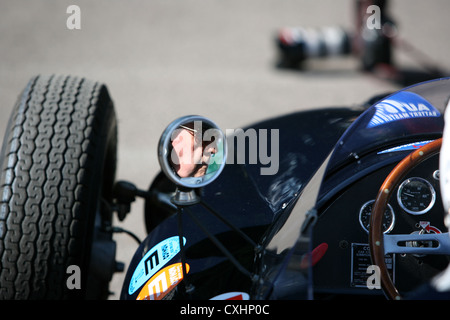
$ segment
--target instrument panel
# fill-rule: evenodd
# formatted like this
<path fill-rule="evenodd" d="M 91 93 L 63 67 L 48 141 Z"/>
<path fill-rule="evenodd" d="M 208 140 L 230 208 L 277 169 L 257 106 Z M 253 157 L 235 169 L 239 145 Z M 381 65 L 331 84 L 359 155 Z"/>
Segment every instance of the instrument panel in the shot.
<path fill-rule="evenodd" d="M 412 215 L 424 215 L 432 209 L 436 202 L 436 191 L 432 184 L 426 179 L 414 176 L 415 177 L 410 177 L 402 181 L 398 188 L 396 199 L 398 205 L 401 210 Z M 370 222 L 370 217 L 375 200 L 371 200 L 364 203 L 361 207 L 359 213 L 359 222 L 364 231 L 368 233 Z M 394 228 L 395 222 L 395 211 L 389 203 L 384 215 L 382 226 L 383 228 L 383 233 L 389 233 Z M 433 176 L 434 180 L 438 180 L 439 174 L 437 169 Z"/>
<path fill-rule="evenodd" d="M 339 193 L 322 207 L 313 234 L 313 247 L 317 246 L 323 243 L 328 243 L 328 250 L 322 259 L 314 268 L 315 291 L 317 296 L 328 296 L 337 292 L 344 294 L 382 295 L 381 290 L 369 290 L 366 285 L 367 277 L 367 268 L 372 264 L 368 247 L 368 233 L 370 217 L 375 199 L 380 187 L 385 179 L 394 167 L 396 162 L 373 171 L 354 181 L 345 188 L 341 188 Z M 401 182 L 392 195 L 385 213 L 383 223 L 383 230 L 386 234 L 437 233 L 444 232 L 443 215 L 444 211 L 440 195 L 439 180 L 439 156 L 433 156 L 414 168 Z M 412 255 L 394 254 L 388 257 L 390 266 L 388 270 L 399 289 L 409 291 L 421 284 L 427 275 L 441 269 L 441 265 L 448 263 L 445 257 L 435 256 L 430 255 L 421 257 Z"/>

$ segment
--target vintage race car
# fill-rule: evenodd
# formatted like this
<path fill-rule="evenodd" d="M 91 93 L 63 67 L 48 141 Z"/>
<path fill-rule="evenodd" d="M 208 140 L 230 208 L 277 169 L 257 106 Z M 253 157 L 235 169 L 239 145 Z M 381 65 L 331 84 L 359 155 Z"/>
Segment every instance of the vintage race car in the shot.
<path fill-rule="evenodd" d="M 123 231 L 113 226 L 113 215 L 123 220 L 136 197 L 145 197 L 144 216 L 148 235 L 140 244 L 128 266 L 120 299 L 325 299 L 355 297 L 400 299 L 409 297 L 447 267 L 450 247 L 440 189 L 439 153 L 444 126 L 444 112 L 450 96 L 450 79 L 444 78 L 415 85 L 394 93 L 374 98 L 359 108 L 332 108 L 310 110 L 285 115 L 225 133 L 212 121 L 200 116 L 184 116 L 169 124 L 160 138 L 158 152 L 161 170 L 148 190 L 139 190 L 130 182 L 114 180 L 117 145 L 117 125 L 113 105 L 105 85 L 75 77 L 40 77 L 31 80 L 20 97 L 10 119 L 1 154 L 1 185 L 0 244 L 1 262 L 0 285 L 2 299 L 57 298 L 107 298 L 109 280 L 117 269 L 113 233 Z M 80 269 L 80 284 L 71 276 Z"/>

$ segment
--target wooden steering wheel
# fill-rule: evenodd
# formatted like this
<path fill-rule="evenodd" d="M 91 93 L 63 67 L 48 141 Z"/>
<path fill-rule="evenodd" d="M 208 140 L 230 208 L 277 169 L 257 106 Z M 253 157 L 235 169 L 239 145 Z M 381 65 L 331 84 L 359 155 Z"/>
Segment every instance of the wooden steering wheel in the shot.
<path fill-rule="evenodd" d="M 394 239 L 396 244 L 399 241 L 412 241 L 412 239 L 418 240 L 417 235 L 384 235 L 382 231 L 382 221 L 387 204 L 393 192 L 408 172 L 420 163 L 440 152 L 442 137 L 429 143 L 413 152 L 406 157 L 393 169 L 385 180 L 380 188 L 373 207 L 369 229 L 369 245 L 371 254 L 372 262 L 379 267 L 381 287 L 389 299 L 398 300 L 402 298 L 389 275 L 385 261 L 385 253 L 386 255 L 385 244 L 388 237 Z M 435 240 L 445 242 L 446 239 L 435 234 L 431 235 L 422 234 L 420 239 L 427 240 Z M 398 253 L 414 253 L 419 251 L 419 248 L 407 247 L 402 247 L 404 251 L 394 251 Z M 430 249 L 428 253 L 442 253 Z M 448 234 L 444 235 L 448 238 Z M 395 243 L 391 241 L 388 243 Z"/>

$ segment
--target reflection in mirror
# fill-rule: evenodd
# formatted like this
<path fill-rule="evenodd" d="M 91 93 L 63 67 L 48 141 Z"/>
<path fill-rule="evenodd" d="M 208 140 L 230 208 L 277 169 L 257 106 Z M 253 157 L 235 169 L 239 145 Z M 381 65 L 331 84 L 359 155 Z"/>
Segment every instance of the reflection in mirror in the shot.
<path fill-rule="evenodd" d="M 201 187 L 213 181 L 220 173 L 225 163 L 225 141 L 223 133 L 215 124 L 206 118 L 195 116 L 187 116 L 174 121 L 166 128 L 160 141 L 159 151 L 161 167 L 168 177 L 178 185 L 190 188 L 196 188 Z"/>

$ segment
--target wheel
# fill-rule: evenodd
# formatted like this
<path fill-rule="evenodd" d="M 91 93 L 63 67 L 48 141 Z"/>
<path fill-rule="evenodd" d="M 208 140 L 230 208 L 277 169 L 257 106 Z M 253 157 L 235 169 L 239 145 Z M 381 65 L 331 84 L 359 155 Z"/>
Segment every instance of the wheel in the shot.
<path fill-rule="evenodd" d="M 13 109 L 5 135 L 0 157 L 0 299 L 59 299 L 82 298 L 105 298 L 108 293 L 108 284 L 111 275 L 97 271 L 99 259 L 110 264 L 115 262 L 115 244 L 110 233 L 105 233 L 102 228 L 111 222 L 111 215 L 103 204 L 111 202 L 116 163 L 117 129 L 114 107 L 106 87 L 101 84 L 81 78 L 69 76 L 39 76 L 30 80 Z M 93 247 L 109 252 L 106 258 L 104 252 L 98 253 Z M 69 280 L 73 281 L 75 286 L 69 284 Z"/>

